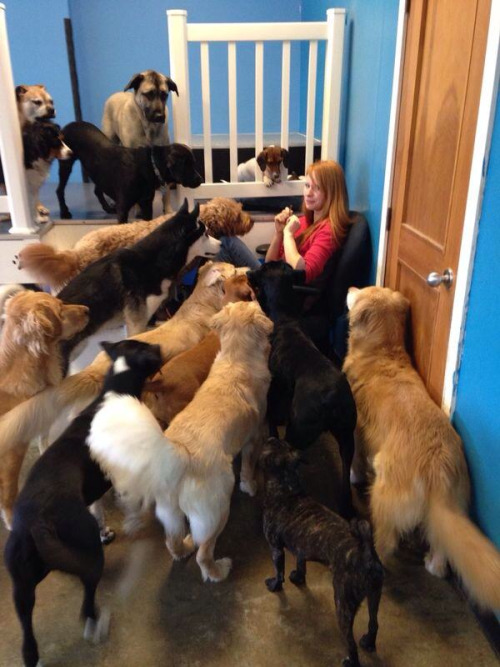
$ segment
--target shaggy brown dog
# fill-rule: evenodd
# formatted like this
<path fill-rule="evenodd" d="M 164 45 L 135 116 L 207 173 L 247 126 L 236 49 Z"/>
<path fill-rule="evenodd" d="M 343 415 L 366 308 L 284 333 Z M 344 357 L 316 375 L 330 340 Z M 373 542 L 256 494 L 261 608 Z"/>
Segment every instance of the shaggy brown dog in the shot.
<path fill-rule="evenodd" d="M 5 456 L 8 452 L 40 435 L 46 435 L 57 417 L 70 411 L 82 409 L 100 393 L 103 380 L 110 363 L 105 352 L 100 352 L 90 365 L 78 373 L 67 377 L 56 387 L 49 387 L 11 410 L 0 419 L 0 457 Z M 197 344 L 209 331 L 211 318 L 221 309 L 224 296 L 223 287 L 224 280 L 236 274 L 237 270 L 232 264 L 207 262 L 199 271 L 198 281 L 192 295 L 186 300 L 173 317 L 159 327 L 134 336 L 133 339 L 153 344 L 160 344 L 164 362 Z"/>
<path fill-rule="evenodd" d="M 375 477 L 371 493 L 370 506 L 375 532 L 375 547 L 382 560 L 396 549 L 400 535 L 422 525 L 430 547 L 425 566 L 433 575 L 444 576 L 448 560 L 459 575 L 473 598 L 484 607 L 500 610 L 500 554 L 467 517 L 470 488 L 469 477 L 461 440 L 442 411 L 430 398 L 405 349 L 405 326 L 409 309 L 409 301 L 399 293 L 386 288 L 371 287 L 361 290 L 351 288 L 348 295 L 349 321 L 349 346 L 344 368 L 356 400 L 358 412 L 358 455 L 365 456 L 373 466 Z"/>
<path fill-rule="evenodd" d="M 18 267 L 27 271 L 40 283 L 49 285 L 53 290 L 58 291 L 72 278 L 91 263 L 117 249 L 130 246 L 139 241 L 174 214 L 168 214 L 149 221 L 139 221 L 125 225 L 114 225 L 90 232 L 77 242 L 74 248 L 69 250 L 57 250 L 48 244 L 40 243 L 29 244 L 21 250 L 18 256 Z M 218 197 L 200 206 L 200 219 L 206 226 L 209 234 L 217 238 L 223 235 L 230 236 L 246 234 L 254 226 L 250 216 L 242 210 L 242 204 L 226 198 Z"/>
<path fill-rule="evenodd" d="M 0 344 L 0 415 L 4 414 L 23 401 L 50 386 L 57 386 L 63 378 L 62 361 L 59 349 L 59 342 L 70 338 L 85 327 L 88 321 L 88 307 L 63 304 L 59 299 L 43 292 L 34 292 L 26 290 L 16 294 L 5 302 L 4 323 Z M 28 445 L 27 441 L 0 457 L 0 504 L 4 521 L 9 528 L 13 503 L 17 495 L 19 471 Z"/>
<path fill-rule="evenodd" d="M 166 428 L 175 415 L 185 408 L 193 398 L 196 392 L 207 377 L 214 360 L 220 349 L 219 336 L 215 332 L 211 332 L 192 348 L 176 356 L 164 365 L 159 372 L 146 387 L 150 391 L 145 391 L 142 398 L 143 402 L 148 406 L 162 426 Z M 223 305 L 231 302 L 255 300 L 255 295 L 248 282 L 246 275 L 237 275 L 228 279 L 224 283 L 224 297 L 222 301 Z"/>

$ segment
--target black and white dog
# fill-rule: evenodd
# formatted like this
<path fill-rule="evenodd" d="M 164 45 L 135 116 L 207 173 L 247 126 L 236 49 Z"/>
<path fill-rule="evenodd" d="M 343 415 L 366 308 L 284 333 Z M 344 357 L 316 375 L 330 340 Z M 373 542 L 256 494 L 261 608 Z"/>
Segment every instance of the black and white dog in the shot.
<path fill-rule="evenodd" d="M 104 194 L 108 195 L 116 204 L 116 211 L 118 222 L 127 222 L 129 211 L 134 204 L 140 205 L 142 219 L 148 220 L 152 218 L 155 190 L 164 184 L 180 184 L 186 187 L 196 188 L 204 181 L 196 168 L 194 155 L 190 148 L 182 144 L 175 143 L 164 146 L 129 148 L 115 144 L 93 124 L 81 121 L 68 124 L 63 129 L 65 140 L 73 152 L 73 160 L 59 163 L 59 184 L 57 190 L 61 218 L 67 219 L 72 217 L 65 201 L 64 193 L 74 162 L 79 159 L 95 186 L 95 193 L 104 210 L 108 213 L 116 212 L 105 199 Z"/>
<path fill-rule="evenodd" d="M 39 662 L 39 654 L 32 623 L 36 587 L 53 569 L 79 576 L 84 588 L 82 615 L 86 622 L 84 637 L 96 640 L 106 629 L 97 625 L 98 617 L 95 602 L 95 593 L 103 571 L 104 559 L 98 523 L 87 507 L 100 498 L 112 486 L 99 467 L 91 458 L 86 439 L 95 413 L 107 392 L 124 393 L 139 397 L 147 377 L 157 372 L 162 364 L 160 347 L 133 340 L 116 343 L 103 343 L 104 348 L 114 362 L 107 374 L 101 394 L 95 401 L 76 417 L 66 430 L 44 453 L 35 463 L 15 504 L 12 531 L 5 546 L 5 562 L 13 582 L 13 595 L 17 613 L 23 629 L 23 659 L 26 667 L 35 667 Z"/>
<path fill-rule="evenodd" d="M 47 209 L 38 204 L 40 187 L 45 182 L 49 175 L 51 165 L 54 159 L 65 161 L 71 157 L 72 153 L 64 140 L 60 127 L 56 124 L 46 121 L 39 120 L 34 122 L 26 122 L 23 127 L 22 134 L 24 161 L 30 206 L 33 220 L 39 223 L 47 221 L 49 213 Z M 0 163 L 0 184 L 4 184 L 4 177 L 2 168 Z"/>
<path fill-rule="evenodd" d="M 67 361 L 72 350 L 82 341 L 116 316 L 123 316 L 129 336 L 143 332 L 149 320 L 167 295 L 171 284 L 175 280 L 182 269 L 197 257 L 213 257 L 218 253 L 221 242 L 209 236 L 203 224 L 199 220 L 199 204 L 189 213 L 187 199 L 178 212 L 133 246 L 117 250 L 89 265 L 60 291 L 57 296 L 65 303 L 87 305 L 90 317 L 88 325 L 70 341 L 62 343 L 63 358 Z"/>
<path fill-rule="evenodd" d="M 332 572 L 335 604 L 339 627 L 345 639 L 350 654 L 341 662 L 344 667 L 359 667 L 358 653 L 353 634 L 353 624 L 358 609 L 364 598 L 368 599 L 369 620 L 368 633 L 361 638 L 360 645 L 367 651 L 375 651 L 378 626 L 377 617 L 383 582 L 383 569 L 375 550 L 369 523 L 364 520 L 353 520 L 349 523 L 326 507 L 306 495 L 302 490 L 297 470 L 301 460 L 300 454 L 285 442 L 271 437 L 260 457 L 260 464 L 264 471 L 265 485 L 263 521 L 264 533 L 270 548 L 276 575 L 265 582 L 269 592 L 281 591 L 284 580 L 285 558 L 284 548 L 288 549 L 296 558 L 296 569 L 289 574 L 290 581 L 296 585 L 306 584 L 306 561 L 320 562 L 328 566 Z"/>
<path fill-rule="evenodd" d="M 302 448 L 309 446 L 325 431 L 331 432 L 338 442 L 342 463 L 342 482 L 340 512 L 345 517 L 353 514 L 350 484 L 350 469 L 354 453 L 354 432 L 357 416 L 355 401 L 347 379 L 317 348 L 299 326 L 296 281 L 302 277 L 304 272 L 295 271 L 284 261 L 267 262 L 259 269 L 247 274 L 261 307 L 274 323 L 274 329 L 271 339 L 271 350 L 269 365 L 273 377 L 268 398 L 268 415 L 275 436 L 278 424 L 286 423 L 286 438 L 293 447 Z"/>

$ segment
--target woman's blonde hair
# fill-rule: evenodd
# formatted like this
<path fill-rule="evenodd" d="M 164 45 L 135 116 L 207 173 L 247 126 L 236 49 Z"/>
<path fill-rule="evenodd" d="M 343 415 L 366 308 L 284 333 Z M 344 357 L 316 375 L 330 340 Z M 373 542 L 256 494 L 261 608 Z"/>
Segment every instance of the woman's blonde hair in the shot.
<path fill-rule="evenodd" d="M 308 225 L 307 229 L 296 239 L 298 248 L 315 232 L 319 225 L 328 220 L 334 241 L 340 246 L 347 232 L 348 227 L 351 222 L 346 184 L 343 169 L 335 160 L 321 160 L 309 165 L 306 171 L 306 176 L 310 176 L 325 195 L 325 202 L 316 222 L 314 222 L 314 212 L 305 208 L 305 201 L 302 206 Z"/>

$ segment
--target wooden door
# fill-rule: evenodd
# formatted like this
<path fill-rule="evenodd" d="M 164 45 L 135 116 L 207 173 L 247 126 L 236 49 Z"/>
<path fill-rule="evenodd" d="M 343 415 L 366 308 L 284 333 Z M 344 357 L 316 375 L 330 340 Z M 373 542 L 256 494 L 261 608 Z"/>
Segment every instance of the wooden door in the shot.
<path fill-rule="evenodd" d="M 440 405 L 441 400 L 455 284 L 432 287 L 426 281 L 431 272 L 441 273 L 448 268 L 456 276 L 468 188 L 480 94 L 491 0 L 410 0 L 397 134 L 388 250 L 385 279 L 385 285 L 399 290 L 411 300 L 415 363 L 433 399 Z"/>

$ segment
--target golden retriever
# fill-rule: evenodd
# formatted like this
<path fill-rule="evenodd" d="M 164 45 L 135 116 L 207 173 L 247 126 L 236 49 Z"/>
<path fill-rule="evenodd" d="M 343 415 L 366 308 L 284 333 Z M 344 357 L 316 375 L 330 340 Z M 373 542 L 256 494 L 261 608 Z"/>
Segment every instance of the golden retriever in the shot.
<path fill-rule="evenodd" d="M 18 267 L 27 271 L 40 283 L 49 285 L 54 291 L 58 291 L 71 279 L 91 263 L 119 248 L 128 247 L 140 240 L 174 214 L 167 214 L 149 221 L 138 221 L 124 225 L 114 225 L 90 232 L 77 242 L 72 250 L 57 250 L 48 244 L 34 243 L 25 246 L 18 255 Z M 230 236 L 246 234 L 254 226 L 250 216 L 242 210 L 242 204 L 227 198 L 217 197 L 200 206 L 200 220 L 205 224 L 210 235 L 219 238 L 223 235 Z"/>
<path fill-rule="evenodd" d="M 370 498 L 370 507 L 375 533 L 375 546 L 382 560 L 394 551 L 402 534 L 422 525 L 431 549 L 424 562 L 429 572 L 438 576 L 444 576 L 448 560 L 459 575 L 473 598 L 481 605 L 493 609 L 500 609 L 500 555 L 494 546 L 467 517 L 470 488 L 469 477 L 461 440 L 445 415 L 429 396 L 405 349 L 405 329 L 410 302 L 402 295 L 387 288 L 369 287 L 361 290 L 350 288 L 347 299 L 349 314 L 349 343 L 344 369 L 356 399 L 358 418 L 357 456 L 366 457 L 371 464 L 375 475 Z"/>
<path fill-rule="evenodd" d="M 63 380 L 63 366 L 59 346 L 60 341 L 69 339 L 84 328 L 88 321 L 88 310 L 87 306 L 65 305 L 57 298 L 46 293 L 22 290 L 6 300 L 4 310 L 4 322 L 0 344 L 0 415 L 4 414 L 26 399 L 40 392 L 47 387 L 54 387 Z M 28 440 L 0 456 L 0 504 L 5 525 L 10 528 L 13 503 L 17 495 L 19 473 L 28 445 Z"/>
<path fill-rule="evenodd" d="M 14 408 L 0 418 L 0 458 L 19 444 L 26 443 L 38 436 L 46 435 L 57 417 L 73 410 L 82 409 L 99 394 L 105 374 L 110 362 L 105 352 L 100 352 L 90 365 L 78 373 L 64 378 L 58 386 L 49 387 Z M 212 316 L 221 309 L 224 296 L 223 286 L 224 280 L 243 271 L 230 264 L 207 262 L 199 271 L 198 281 L 192 294 L 184 303 L 173 317 L 158 327 L 132 337 L 145 342 L 160 344 L 164 361 L 194 346 L 208 333 Z"/>
<path fill-rule="evenodd" d="M 208 376 L 189 405 L 175 417 L 164 434 L 148 407 L 133 397 L 108 393 L 94 418 L 88 440 L 92 455 L 110 478 L 117 490 L 138 501 L 156 502 L 156 515 L 164 526 L 167 546 L 174 558 L 187 557 L 198 545 L 197 560 L 204 580 L 220 581 L 226 578 L 232 565 L 229 557 L 214 561 L 215 544 L 227 521 L 234 482 L 232 460 L 241 450 L 243 455 L 240 488 L 250 493 L 255 492 L 254 467 L 262 439 L 270 374 L 268 367 L 272 322 L 265 316 L 257 302 L 228 303 L 212 320 L 212 327 L 220 335 L 221 349 Z M 191 534 L 186 537 L 185 518 L 189 520 Z"/>
<path fill-rule="evenodd" d="M 148 383 L 142 397 L 143 402 L 148 406 L 162 426 L 166 428 L 170 422 L 180 411 L 186 407 L 208 375 L 214 360 L 220 349 L 219 336 L 212 330 L 198 344 L 174 357 L 164 365 L 156 376 Z M 223 287 L 224 291 L 223 304 L 239 301 L 248 301 L 255 300 L 255 295 L 248 282 L 246 275 L 236 275 L 224 281 Z"/>

